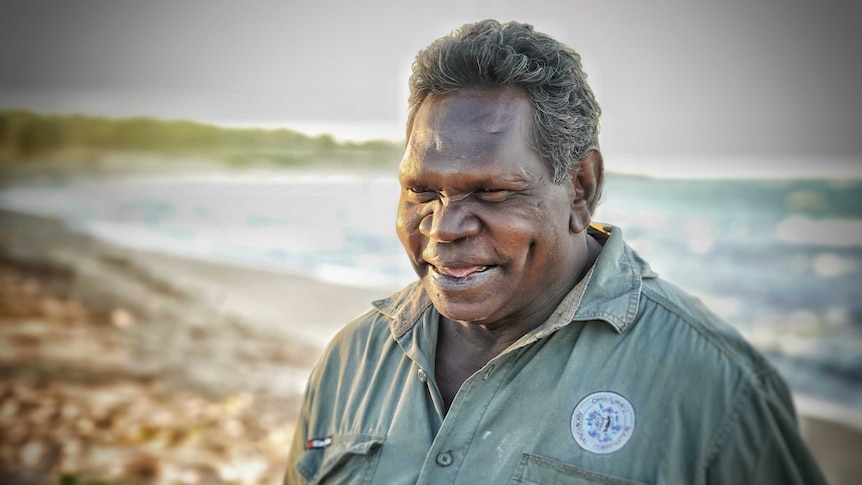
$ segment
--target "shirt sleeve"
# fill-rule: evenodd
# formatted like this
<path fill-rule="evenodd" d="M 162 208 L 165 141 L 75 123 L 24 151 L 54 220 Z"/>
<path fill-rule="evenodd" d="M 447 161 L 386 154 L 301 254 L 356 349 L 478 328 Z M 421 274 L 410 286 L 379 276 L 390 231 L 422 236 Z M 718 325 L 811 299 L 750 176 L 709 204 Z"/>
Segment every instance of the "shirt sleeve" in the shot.
<path fill-rule="evenodd" d="M 308 431 L 310 416 L 315 393 L 312 384 L 315 380 L 313 373 L 306 389 L 293 437 L 289 450 L 286 470 L 283 485 L 297 485 L 306 483 L 306 481 L 298 471 L 296 467 L 300 457 L 307 448 L 307 444 L 309 440 Z"/>
<path fill-rule="evenodd" d="M 760 377 L 757 385 L 752 384 L 742 390 L 733 410 L 718 433 L 715 448 L 706 470 L 706 484 L 737 484 L 741 483 L 818 485 L 826 483 L 821 471 L 800 434 L 790 392 L 783 380 L 771 368 Z"/>

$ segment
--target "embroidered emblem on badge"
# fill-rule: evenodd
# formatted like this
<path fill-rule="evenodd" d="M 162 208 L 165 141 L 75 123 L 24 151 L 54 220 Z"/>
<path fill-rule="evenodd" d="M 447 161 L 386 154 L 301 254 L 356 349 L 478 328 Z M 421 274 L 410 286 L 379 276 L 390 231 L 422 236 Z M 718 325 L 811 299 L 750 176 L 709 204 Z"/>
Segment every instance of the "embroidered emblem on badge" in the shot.
<path fill-rule="evenodd" d="M 591 394 L 582 399 L 575 408 L 571 420 L 571 430 L 574 440 L 583 449 L 594 454 L 608 454 L 618 451 L 630 440 L 635 428 L 635 412 L 633 407 L 627 399 L 617 393 L 605 391 Z"/>

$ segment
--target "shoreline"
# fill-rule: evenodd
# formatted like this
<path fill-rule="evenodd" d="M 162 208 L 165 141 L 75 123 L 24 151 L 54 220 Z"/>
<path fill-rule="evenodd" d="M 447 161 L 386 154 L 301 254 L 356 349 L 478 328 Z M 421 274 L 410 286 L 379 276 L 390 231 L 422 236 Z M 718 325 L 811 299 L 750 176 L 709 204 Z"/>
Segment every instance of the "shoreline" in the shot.
<path fill-rule="evenodd" d="M 846 406 L 825 400 L 821 398 L 794 392 L 793 399 L 797 414 L 801 419 L 803 418 L 835 423 L 837 425 L 843 426 L 862 434 L 862 409 Z"/>
<path fill-rule="evenodd" d="M 216 402 L 238 396 L 250 396 L 249 412 L 267 416 L 267 422 L 284 424 L 282 435 L 292 428 L 307 375 L 325 344 L 335 332 L 355 316 L 370 309 L 372 300 L 388 296 L 391 292 L 342 286 L 284 273 L 122 248 L 76 232 L 55 219 L 0 210 L 0 262 L 19 272 L 29 283 L 55 292 L 49 301 L 73 301 L 85 310 L 74 332 L 52 320 L 51 313 L 43 309 L 36 316 L 16 320 L 8 307 L 1 326 L 2 372 L 16 379 L 36 375 L 50 383 L 65 383 L 70 366 L 84 383 L 108 372 L 119 384 L 134 385 L 138 382 L 156 383 L 160 393 L 171 396 L 190 391 L 201 399 Z M 832 485 L 848 484 L 862 476 L 862 464 L 856 463 L 862 450 L 862 410 L 849 408 L 814 397 L 794 394 L 802 431 Z M 34 355 L 32 347 L 18 354 L 8 353 L 29 334 L 9 333 L 41 319 L 46 337 Z M 286 459 L 286 448 L 272 450 L 270 474 L 277 475 L 279 460 Z M 103 354 L 86 346 L 95 339 L 111 342 Z M 74 361 L 66 355 L 77 351 Z M 89 334 L 76 337 L 84 328 Z"/>

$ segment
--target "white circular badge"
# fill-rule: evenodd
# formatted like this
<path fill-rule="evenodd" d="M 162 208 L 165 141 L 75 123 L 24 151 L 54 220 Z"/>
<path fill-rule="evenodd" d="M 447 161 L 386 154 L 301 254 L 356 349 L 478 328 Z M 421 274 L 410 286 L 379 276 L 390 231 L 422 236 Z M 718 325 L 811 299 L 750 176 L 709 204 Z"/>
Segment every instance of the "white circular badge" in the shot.
<path fill-rule="evenodd" d="M 633 407 L 627 399 L 619 394 L 607 391 L 602 391 L 591 394 L 582 399 L 575 408 L 571 420 L 571 431 L 575 441 L 583 449 L 594 454 L 608 454 L 618 451 L 630 440 L 635 428 L 635 412 Z"/>

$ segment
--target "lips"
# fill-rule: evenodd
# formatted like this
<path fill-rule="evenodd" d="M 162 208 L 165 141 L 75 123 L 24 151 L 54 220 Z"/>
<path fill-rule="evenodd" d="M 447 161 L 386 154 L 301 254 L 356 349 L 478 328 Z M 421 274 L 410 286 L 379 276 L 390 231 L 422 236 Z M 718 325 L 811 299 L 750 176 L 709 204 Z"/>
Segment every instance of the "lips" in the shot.
<path fill-rule="evenodd" d="M 488 266 L 451 267 L 439 267 L 435 266 L 434 268 L 436 272 L 442 275 L 454 278 L 465 278 L 476 273 L 482 272 L 488 269 Z"/>
<path fill-rule="evenodd" d="M 454 292 L 461 294 L 473 291 L 485 286 L 486 283 L 491 280 L 499 267 L 495 265 L 471 265 L 463 263 L 459 263 L 433 264 L 429 262 L 430 274 L 430 278 L 427 282 L 435 287 L 437 291 L 442 291 L 448 293 Z"/>

